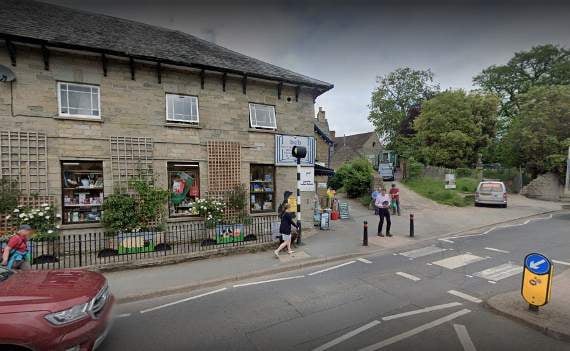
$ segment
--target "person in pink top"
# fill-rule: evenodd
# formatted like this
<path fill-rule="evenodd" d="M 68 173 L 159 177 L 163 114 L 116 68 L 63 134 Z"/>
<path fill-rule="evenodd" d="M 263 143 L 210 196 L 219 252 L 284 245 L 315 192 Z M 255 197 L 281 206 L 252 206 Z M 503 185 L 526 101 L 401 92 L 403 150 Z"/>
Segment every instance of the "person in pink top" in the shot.
<path fill-rule="evenodd" d="M 386 237 L 393 237 L 390 233 L 391 223 L 389 207 L 390 209 L 390 196 L 386 192 L 386 191 L 383 187 L 380 193 L 375 200 L 375 204 L 378 209 L 380 218 L 378 226 L 378 236 L 385 237 L 382 233 L 383 226 L 384 222 L 384 218 L 386 218 Z"/>

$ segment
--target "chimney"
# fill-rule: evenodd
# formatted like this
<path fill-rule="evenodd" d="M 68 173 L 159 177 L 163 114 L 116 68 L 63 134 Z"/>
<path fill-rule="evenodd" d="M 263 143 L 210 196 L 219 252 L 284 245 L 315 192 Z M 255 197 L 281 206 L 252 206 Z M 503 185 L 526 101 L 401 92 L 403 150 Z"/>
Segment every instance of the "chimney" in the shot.
<path fill-rule="evenodd" d="M 320 122 L 324 122 L 326 121 L 325 112 L 322 107 L 319 107 L 319 110 L 317 114 L 317 118 Z"/>
<path fill-rule="evenodd" d="M 330 135 L 333 140 L 336 138 L 336 132 L 334 131 L 330 131 Z"/>

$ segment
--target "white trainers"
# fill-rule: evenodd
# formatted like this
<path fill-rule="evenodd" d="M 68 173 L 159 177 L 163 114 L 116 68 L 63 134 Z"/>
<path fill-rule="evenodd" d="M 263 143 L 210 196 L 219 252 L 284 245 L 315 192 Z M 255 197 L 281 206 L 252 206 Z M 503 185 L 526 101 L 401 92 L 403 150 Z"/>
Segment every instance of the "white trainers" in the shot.
<path fill-rule="evenodd" d="M 276 251 L 274 251 L 274 254 L 277 259 L 279 258 L 279 253 Z"/>
<path fill-rule="evenodd" d="M 295 252 L 296 251 L 290 250 L 289 249 L 288 254 L 291 254 Z"/>

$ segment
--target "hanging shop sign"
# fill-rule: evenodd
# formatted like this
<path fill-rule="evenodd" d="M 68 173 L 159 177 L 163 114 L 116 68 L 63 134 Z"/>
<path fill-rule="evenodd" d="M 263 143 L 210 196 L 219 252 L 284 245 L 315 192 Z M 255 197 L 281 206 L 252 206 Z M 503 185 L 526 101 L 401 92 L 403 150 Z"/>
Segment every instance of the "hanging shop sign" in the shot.
<path fill-rule="evenodd" d="M 301 158 L 301 165 L 306 166 L 314 166 L 316 150 L 315 147 L 315 141 L 314 137 L 283 135 L 275 135 L 275 164 L 282 166 L 296 166 L 297 162 L 296 158 L 293 156 L 292 151 L 294 146 L 302 146 L 307 149 L 307 153 L 305 157 Z"/>
<path fill-rule="evenodd" d="M 314 167 L 301 167 L 300 180 L 300 191 L 306 192 L 310 192 L 315 191 L 314 171 Z"/>

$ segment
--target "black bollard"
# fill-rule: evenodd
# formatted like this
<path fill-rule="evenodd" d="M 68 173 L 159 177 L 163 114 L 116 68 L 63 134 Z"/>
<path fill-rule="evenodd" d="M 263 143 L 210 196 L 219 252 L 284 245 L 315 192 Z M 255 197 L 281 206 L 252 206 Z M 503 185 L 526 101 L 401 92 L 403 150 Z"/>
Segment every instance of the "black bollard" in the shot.
<path fill-rule="evenodd" d="M 368 246 L 368 222 L 366 221 L 364 221 L 363 236 L 363 246 Z"/>
<path fill-rule="evenodd" d="M 410 230 L 409 235 L 410 237 L 414 237 L 414 214 L 410 214 Z"/>

